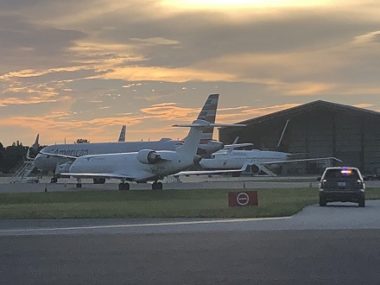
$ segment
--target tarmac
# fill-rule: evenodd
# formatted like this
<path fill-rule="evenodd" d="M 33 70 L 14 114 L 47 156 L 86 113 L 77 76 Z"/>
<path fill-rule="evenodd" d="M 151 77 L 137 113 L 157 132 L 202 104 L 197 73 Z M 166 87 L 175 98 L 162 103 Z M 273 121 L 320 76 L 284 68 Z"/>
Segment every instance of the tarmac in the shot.
<path fill-rule="evenodd" d="M 363 209 L 347 203 L 333 203 L 327 207 L 309 206 L 293 217 L 261 219 L 211 220 L 97 220 L 0 220 L 0 284 L 7 284 L 379 284 L 380 276 L 379 266 L 380 262 L 380 201 L 368 201 L 367 206 Z"/>
<path fill-rule="evenodd" d="M 320 230 L 347 230 L 370 229 L 380 230 L 380 200 L 367 200 L 365 208 L 360 208 L 354 203 L 329 203 L 327 207 L 320 207 L 316 205 L 306 207 L 299 213 L 293 216 L 287 217 L 227 219 L 70 219 L 14 220 L 0 220 L 0 236 L 38 235 L 87 234 L 155 234 L 160 233 L 165 234 L 180 233 L 203 232 L 232 232 L 255 231 L 285 231 Z"/>
<path fill-rule="evenodd" d="M 379 284 L 380 276 L 380 201 L 366 200 L 366 208 L 359 208 L 355 203 L 329 203 L 327 207 L 309 206 L 296 215 L 288 217 L 249 219 L 53 219 L 31 220 L 0 220 L 0 284 Z M 256 188 L 314 188 L 319 185 L 310 179 L 304 181 L 249 179 L 223 181 L 219 178 L 211 178 L 218 181 L 192 181 L 165 183 L 176 189 L 193 189 L 197 186 L 210 189 L 210 185 L 221 189 L 237 187 Z M 49 191 L 117 190 L 117 183 L 107 183 L 103 185 L 84 184 L 81 190 L 75 188 L 75 180 L 56 184 L 45 183 L 33 184 L 10 184 L 6 182 L 0 183 L 0 192 L 40 192 L 46 187 Z M 133 184 L 132 189 L 149 189 L 149 185 Z M 367 181 L 367 187 L 378 187 L 379 181 Z"/>

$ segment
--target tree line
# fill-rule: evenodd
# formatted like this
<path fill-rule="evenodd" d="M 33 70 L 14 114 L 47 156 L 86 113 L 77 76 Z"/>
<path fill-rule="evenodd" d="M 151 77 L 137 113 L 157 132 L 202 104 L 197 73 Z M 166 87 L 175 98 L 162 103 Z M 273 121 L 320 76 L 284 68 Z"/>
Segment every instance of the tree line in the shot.
<path fill-rule="evenodd" d="M 24 160 L 25 159 L 28 147 L 24 146 L 19 141 L 15 142 L 10 146 L 4 147 L 2 143 L 0 143 L 0 173 L 11 173 L 17 170 L 17 168 L 21 165 Z"/>

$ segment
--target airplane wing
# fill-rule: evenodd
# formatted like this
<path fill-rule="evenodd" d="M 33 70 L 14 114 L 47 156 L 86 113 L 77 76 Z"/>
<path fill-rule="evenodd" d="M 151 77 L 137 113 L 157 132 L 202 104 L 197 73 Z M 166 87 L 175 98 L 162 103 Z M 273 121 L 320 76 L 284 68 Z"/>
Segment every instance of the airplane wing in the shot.
<path fill-rule="evenodd" d="M 76 178 L 96 178 L 115 179 L 126 180 L 130 181 L 143 182 L 148 180 L 152 178 L 152 173 L 148 173 L 148 172 L 143 171 L 135 174 L 131 174 L 109 173 L 76 173 L 72 172 L 60 173 L 61 176 L 68 176 Z"/>
<path fill-rule="evenodd" d="M 212 170 L 208 170 L 190 171 L 182 171 L 177 173 L 172 176 L 176 177 L 182 176 L 201 175 L 210 175 L 221 174 L 236 173 L 240 173 L 243 171 L 245 171 L 248 165 L 248 163 L 245 163 L 242 168 L 238 169 L 230 169 Z"/>
<path fill-rule="evenodd" d="M 64 176 L 70 176 L 76 178 L 107 178 L 124 179 L 128 180 L 133 178 L 123 175 L 119 174 L 107 173 L 73 173 L 70 172 L 66 173 L 62 173 L 59 175 Z"/>
<path fill-rule="evenodd" d="M 300 162 L 317 161 L 330 160 L 334 160 L 338 162 L 342 163 L 343 161 L 335 157 L 324 157 L 320 158 L 316 158 L 302 159 L 284 160 L 272 161 L 256 163 L 256 164 L 267 165 L 274 164 L 293 163 Z M 253 162 L 247 164 L 255 164 L 254 160 Z"/>

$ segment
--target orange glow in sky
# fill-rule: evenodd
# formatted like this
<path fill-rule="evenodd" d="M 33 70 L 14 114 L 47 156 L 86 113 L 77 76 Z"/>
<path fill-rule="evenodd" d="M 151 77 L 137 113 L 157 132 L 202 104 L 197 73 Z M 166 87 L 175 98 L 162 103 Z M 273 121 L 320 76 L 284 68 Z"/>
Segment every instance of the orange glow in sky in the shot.
<path fill-rule="evenodd" d="M 204 9 L 228 9 L 251 8 L 273 8 L 296 7 L 305 7 L 320 6 L 330 4 L 337 1 L 321 0 L 295 1 L 287 0 L 163 0 L 161 4 L 177 7 L 175 8 Z"/>
<path fill-rule="evenodd" d="M 157 0 L 141 1 L 137 0 L 27 1 L 1 0 L 0 25 L 0 142 L 7 146 L 18 140 L 30 146 L 39 132 L 42 145 L 85 138 L 92 142 L 115 141 L 122 125 L 127 124 L 126 141 L 157 139 L 162 137 L 183 138 L 188 130 L 169 127 L 174 124 L 189 123 L 194 119 L 209 93 L 220 93 L 217 121 L 228 123 L 237 122 L 313 101 L 323 100 L 380 111 L 380 82 L 377 76 L 380 72 L 380 5 L 374 0 Z"/>

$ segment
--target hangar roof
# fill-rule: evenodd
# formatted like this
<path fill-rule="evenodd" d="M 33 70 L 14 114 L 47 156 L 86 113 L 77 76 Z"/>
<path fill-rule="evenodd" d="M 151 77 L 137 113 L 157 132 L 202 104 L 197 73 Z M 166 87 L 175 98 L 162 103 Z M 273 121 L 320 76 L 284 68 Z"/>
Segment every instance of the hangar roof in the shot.
<path fill-rule="evenodd" d="M 238 123 L 247 124 L 256 124 L 271 119 L 279 118 L 284 116 L 288 118 L 294 117 L 301 114 L 310 112 L 310 111 L 319 109 L 326 110 L 344 112 L 348 112 L 351 114 L 356 113 L 359 115 L 366 115 L 380 119 L 380 112 L 370 110 L 347 105 L 329 102 L 321 100 L 315 101 L 298 106 L 284 110 L 276 112 L 266 115 L 254 118 L 240 122 Z"/>

